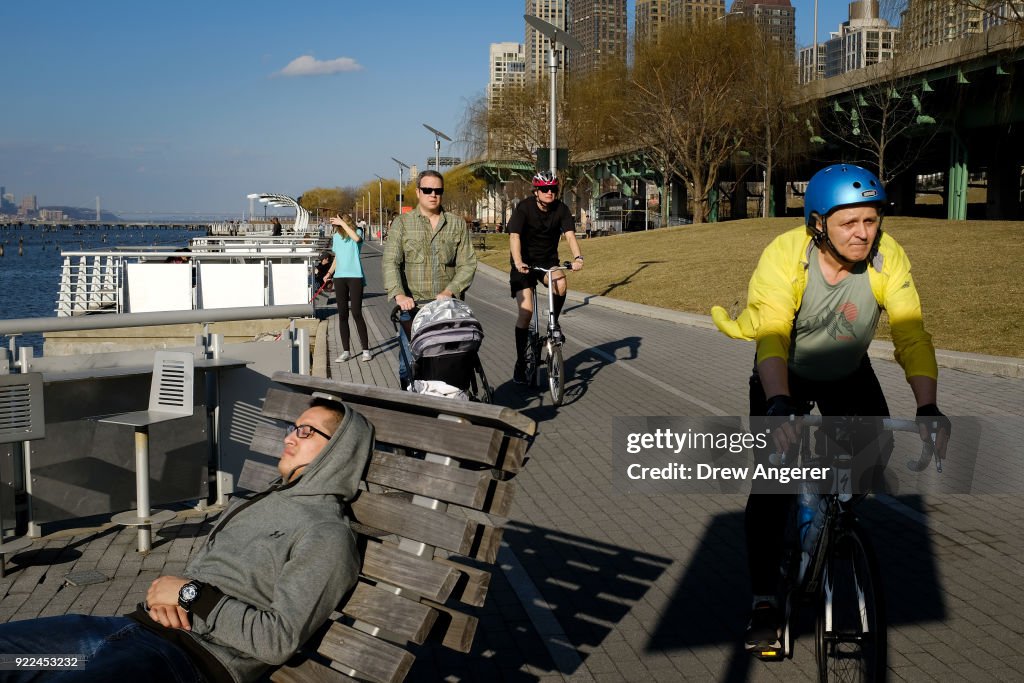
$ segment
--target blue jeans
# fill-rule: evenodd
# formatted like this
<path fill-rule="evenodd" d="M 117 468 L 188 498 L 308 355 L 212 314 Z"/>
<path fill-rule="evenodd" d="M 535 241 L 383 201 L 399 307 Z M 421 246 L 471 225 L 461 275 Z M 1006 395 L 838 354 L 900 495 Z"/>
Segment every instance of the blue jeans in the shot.
<path fill-rule="evenodd" d="M 106 682 L 114 680 L 129 681 L 156 681 L 172 683 L 199 683 L 202 678 L 183 650 L 127 617 L 108 617 L 77 615 L 65 615 L 0 624 L 0 653 L 35 655 L 76 655 L 87 659 L 85 669 L 56 671 L 30 670 L 0 672 L 0 680 L 20 682 L 37 681 L 87 681 Z"/>

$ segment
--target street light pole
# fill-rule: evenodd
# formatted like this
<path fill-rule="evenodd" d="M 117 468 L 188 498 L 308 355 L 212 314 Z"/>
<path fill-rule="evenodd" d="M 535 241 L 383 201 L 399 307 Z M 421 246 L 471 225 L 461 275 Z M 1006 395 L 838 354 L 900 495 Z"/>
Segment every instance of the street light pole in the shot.
<path fill-rule="evenodd" d="M 378 215 L 380 224 L 379 225 L 379 239 L 381 244 L 383 244 L 383 235 L 384 221 L 382 209 L 382 187 L 383 179 L 379 174 L 374 174 L 378 179 L 379 193 L 378 200 Z"/>
<path fill-rule="evenodd" d="M 523 15 L 526 23 L 548 38 L 550 43 L 549 64 L 551 82 L 550 87 L 550 130 L 549 169 L 552 174 L 557 173 L 557 136 L 556 132 L 557 120 L 556 106 L 558 57 L 555 44 L 560 43 L 569 50 L 584 50 L 583 45 L 569 34 L 556 26 L 531 15 Z"/>
<path fill-rule="evenodd" d="M 398 208 L 398 215 L 402 215 L 403 201 L 403 169 L 410 169 L 409 165 L 393 157 L 391 158 L 399 165 L 399 185 Z"/>
<path fill-rule="evenodd" d="M 446 135 L 442 132 L 424 123 L 423 126 L 435 136 L 435 170 L 440 174 L 440 163 L 439 159 L 440 145 L 440 139 L 443 138 L 448 141 L 452 142 L 451 138 Z"/>

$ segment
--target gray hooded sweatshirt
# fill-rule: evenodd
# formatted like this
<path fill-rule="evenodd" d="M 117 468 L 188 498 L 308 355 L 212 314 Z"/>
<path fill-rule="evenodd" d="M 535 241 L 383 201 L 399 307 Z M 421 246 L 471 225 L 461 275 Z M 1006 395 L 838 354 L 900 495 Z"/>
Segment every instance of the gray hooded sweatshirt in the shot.
<path fill-rule="evenodd" d="M 206 585 L 193 605 L 190 632 L 165 633 L 172 630 L 155 625 L 169 638 L 193 653 L 193 660 L 208 660 L 208 653 L 239 683 L 255 680 L 271 666 L 285 663 L 320 627 L 356 582 L 360 564 L 354 535 L 345 514 L 346 506 L 355 496 L 373 447 L 373 429 L 364 418 L 346 405 L 343 421 L 327 445 L 298 478 L 287 484 L 279 478 L 266 490 L 249 499 L 234 502 L 224 512 L 183 574 Z M 151 629 L 156 622 L 134 616 Z M 195 653 L 197 643 L 205 652 Z"/>

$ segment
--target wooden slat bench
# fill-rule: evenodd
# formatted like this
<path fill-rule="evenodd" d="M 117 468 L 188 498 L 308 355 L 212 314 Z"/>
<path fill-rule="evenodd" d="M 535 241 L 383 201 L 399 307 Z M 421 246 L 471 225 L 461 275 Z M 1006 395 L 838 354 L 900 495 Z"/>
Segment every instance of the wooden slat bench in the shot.
<path fill-rule="evenodd" d="M 299 655 L 269 676 L 272 681 L 296 683 L 357 680 L 393 682 L 403 680 L 415 660 L 407 645 L 433 643 L 461 652 L 470 651 L 478 621 L 466 608 L 484 606 L 491 574 L 479 564 L 495 562 L 502 537 L 501 517 L 508 515 L 515 489 L 513 477 L 523 466 L 536 423 L 516 411 L 497 406 L 451 400 L 288 373 L 276 373 L 273 378 L 282 387 L 269 389 L 264 401 L 262 416 L 282 422 L 257 427 L 250 447 L 255 452 L 279 457 L 285 426 L 307 408 L 311 397 L 323 393 L 337 398 L 366 417 L 375 428 L 375 448 L 358 496 L 352 505 L 353 526 L 363 550 L 359 584 Z M 276 476 L 276 468 L 248 462 L 243 470 L 238 486 L 257 491 Z"/>

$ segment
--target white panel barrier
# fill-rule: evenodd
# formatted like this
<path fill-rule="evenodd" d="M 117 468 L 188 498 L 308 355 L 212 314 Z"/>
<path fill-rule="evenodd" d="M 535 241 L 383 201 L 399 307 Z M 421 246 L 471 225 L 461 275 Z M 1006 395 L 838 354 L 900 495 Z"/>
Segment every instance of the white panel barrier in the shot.
<path fill-rule="evenodd" d="M 283 305 L 308 303 L 310 298 L 309 289 L 309 272 L 308 267 L 305 263 L 291 264 L 280 264 L 276 263 L 271 265 L 269 305 Z"/>
<path fill-rule="evenodd" d="M 192 310 L 192 269 L 190 264 L 146 263 L 126 264 L 127 313 L 187 310 Z"/>
<path fill-rule="evenodd" d="M 61 269 L 61 273 L 57 305 L 57 316 L 71 316 L 71 295 L 72 287 L 71 262 L 69 257 L 64 257 Z"/>
<path fill-rule="evenodd" d="M 262 263 L 248 264 L 229 264 L 203 263 L 198 266 L 198 307 L 204 309 L 261 306 L 266 305 L 264 287 L 264 267 Z"/>
<path fill-rule="evenodd" d="M 86 257 L 82 255 L 79 259 L 77 270 L 73 277 L 75 285 L 74 284 L 72 299 L 72 310 L 73 314 L 85 311 L 87 304 L 87 291 L 86 274 L 87 268 Z"/>

